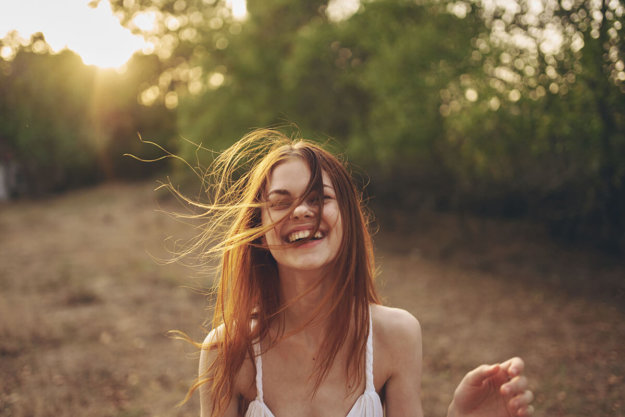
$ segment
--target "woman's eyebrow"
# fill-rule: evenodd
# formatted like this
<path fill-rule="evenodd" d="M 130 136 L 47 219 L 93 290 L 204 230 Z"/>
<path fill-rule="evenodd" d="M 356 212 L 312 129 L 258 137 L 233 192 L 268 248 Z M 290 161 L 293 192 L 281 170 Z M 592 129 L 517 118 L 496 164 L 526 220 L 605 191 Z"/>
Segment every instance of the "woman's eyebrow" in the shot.
<path fill-rule="evenodd" d="M 287 196 L 291 196 L 291 192 L 285 189 L 273 189 L 275 190 L 271 190 L 267 193 L 267 197 L 271 196 L 273 194 L 283 195 Z M 323 184 L 323 187 L 331 190 L 335 190 L 334 189 L 331 185 L 327 184 Z"/>
<path fill-rule="evenodd" d="M 269 191 L 267 194 L 267 196 L 269 196 L 273 194 L 285 195 L 290 196 L 291 194 L 288 190 L 284 189 L 276 189 Z"/>

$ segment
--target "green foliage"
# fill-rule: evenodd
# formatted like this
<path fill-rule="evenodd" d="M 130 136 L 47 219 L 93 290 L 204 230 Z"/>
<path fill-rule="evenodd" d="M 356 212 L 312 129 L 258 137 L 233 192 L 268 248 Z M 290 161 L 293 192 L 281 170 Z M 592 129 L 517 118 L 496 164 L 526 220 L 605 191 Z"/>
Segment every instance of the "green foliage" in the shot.
<path fill-rule="evenodd" d="M 622 1 L 599 7 L 594 2 L 544 3 L 540 14 L 525 1 L 508 8 L 485 8 L 481 3 L 459 2 L 426 3 L 382 0 L 363 2 L 358 13 L 339 23 L 326 17 L 323 2 L 290 2 L 272 0 L 250 3 L 246 22 L 225 19 L 218 35 L 227 38 L 226 48 L 216 48 L 216 33 L 200 35 L 195 45 L 205 53 L 186 56 L 188 67 L 200 66 L 208 82 L 201 93 L 181 96 L 177 125 L 184 136 L 209 148 L 222 149 L 251 128 L 295 121 L 306 136 L 335 138 L 353 162 L 365 168 L 372 180 L 372 192 L 379 198 L 413 209 L 426 205 L 442 208 L 466 209 L 490 215 L 529 216 L 548 222 L 556 233 L 570 237 L 593 235 L 615 247 L 623 244 L 625 207 L 623 97 Z M 560 31 L 562 44 L 550 45 L 549 30 Z M 183 156 L 195 159 L 196 146 L 183 147 Z M 183 17 L 196 7 L 189 1 Z M 224 82 L 211 83 L 213 75 Z"/>
<path fill-rule="evenodd" d="M 346 20 L 334 21 L 326 13 L 327 1 L 278 0 L 248 1 L 248 17 L 238 21 L 223 0 L 110 0 L 125 25 L 139 33 L 135 18 L 153 12 L 157 25 L 143 34 L 157 46 L 155 56 L 135 56 L 122 76 L 83 68 L 75 56 L 39 54 L 27 48 L 9 62 L 3 62 L 0 133 L 24 161 L 35 157 L 29 165 L 47 167 L 59 183 L 68 184 L 95 165 L 92 176 L 114 176 L 133 169 L 114 156 L 127 151 L 148 159 L 158 156 L 133 139 L 136 131 L 204 167 L 212 160 L 211 152 L 198 152 L 198 144 L 212 150 L 223 149 L 252 128 L 296 123 L 304 137 L 335 139 L 335 145 L 371 176 L 371 192 L 379 199 L 412 210 L 425 206 L 469 211 L 498 216 L 528 216 L 546 222 L 556 234 L 572 238 L 590 238 L 614 248 L 625 247 L 625 46 L 622 35 L 625 12 L 623 1 L 549 0 L 541 3 L 522 1 L 494 6 L 468 1 L 418 2 L 405 0 L 363 0 L 359 10 Z M 170 141 L 177 133 L 190 141 Z M 554 32 L 562 39 L 554 44 Z M 175 114 L 165 109 L 177 107 Z"/>
<path fill-rule="evenodd" d="M 321 18 L 314 1 L 286 2 L 273 0 L 251 5 L 250 16 L 240 32 L 228 38 L 228 47 L 217 55 L 213 55 L 204 63 L 209 78 L 216 74 L 223 77 L 223 85 L 208 85 L 202 95 L 184 97 L 179 108 L 178 117 L 179 130 L 184 137 L 215 150 L 223 149 L 254 127 L 263 127 L 284 123 L 291 119 L 285 75 L 281 69 L 285 64 L 285 58 L 294 47 L 295 35 L 306 22 Z M 187 159 L 194 159 L 196 148 L 193 144 L 183 144 L 182 155 Z M 211 39 L 207 39 L 204 49 L 209 50 Z M 210 159 L 210 153 L 199 156 Z"/>
<path fill-rule="evenodd" d="M 456 175 L 470 178 L 460 190 L 459 201 L 485 212 L 527 215 L 548 222 L 554 233 L 567 238 L 585 237 L 611 249 L 625 248 L 625 118 L 625 80 L 622 30 L 624 2 L 578 2 L 545 2 L 544 12 L 536 19 L 527 3 L 521 1 L 515 12 L 494 11 L 489 14 L 482 10 L 482 17 L 491 30 L 489 37 L 476 38 L 476 51 L 481 52 L 483 75 L 461 80 L 449 97 L 460 105 L 446 119 L 448 142 L 456 147 L 457 152 L 444 151 L 445 158 L 454 157 L 458 169 Z M 563 36 L 560 47 L 553 51 L 545 45 L 549 39 L 544 32 L 548 26 L 558 28 Z M 523 47 L 502 41 L 501 31 L 506 34 L 522 35 L 529 46 Z M 470 87 L 479 93 L 480 100 L 471 104 L 462 96 Z M 496 27 L 500 34 L 494 35 Z"/>
<path fill-rule="evenodd" d="M 83 94 L 93 82 L 93 71 L 84 71 L 79 57 L 68 51 L 58 55 L 38 54 L 28 50 L 20 50 L 11 63 L 3 63 L 1 86 L 0 135 L 19 162 L 26 182 L 34 193 L 54 190 L 93 181 L 93 174 L 89 168 L 94 162 L 94 149 L 96 144 L 88 140 L 90 125 L 84 111 L 90 104 L 88 98 Z"/>
<path fill-rule="evenodd" d="M 136 57 L 129 63 L 127 72 L 121 75 L 113 71 L 102 71 L 84 65 L 78 55 L 66 50 L 58 54 L 48 53 L 43 36 L 36 35 L 27 46 L 11 46 L 16 49 L 15 56 L 9 61 L 0 61 L 0 161 L 11 161 L 18 169 L 19 183 L 12 192 L 35 195 L 93 183 L 102 178 L 131 178 L 145 175 L 165 166 L 156 164 L 147 167 L 123 157 L 123 153 L 135 153 L 148 158 L 155 157 L 157 153 L 146 154 L 136 134 L 141 133 L 144 137 L 164 144 L 174 136 L 174 115 L 160 106 L 149 108 L 139 105 L 137 98 L 140 91 L 142 78 L 146 72 L 159 73 L 158 61 L 153 57 Z"/>

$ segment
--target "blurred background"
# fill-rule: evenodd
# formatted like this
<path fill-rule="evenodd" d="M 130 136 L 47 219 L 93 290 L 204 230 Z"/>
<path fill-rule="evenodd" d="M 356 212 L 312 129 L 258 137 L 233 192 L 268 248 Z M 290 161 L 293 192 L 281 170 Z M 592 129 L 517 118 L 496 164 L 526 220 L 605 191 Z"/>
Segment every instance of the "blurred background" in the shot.
<path fill-rule="evenodd" d="M 152 191 L 165 178 L 200 196 L 201 182 L 179 159 L 161 157 L 170 151 L 197 167 L 206 167 L 217 152 L 256 127 L 280 126 L 287 132 L 320 141 L 348 160 L 375 216 L 374 228 L 382 291 L 388 303 L 408 309 L 421 319 L 424 330 L 424 405 L 427 415 L 443 415 L 460 376 L 476 365 L 518 355 L 525 357 L 537 395 L 537 415 L 623 416 L 625 391 L 625 120 L 625 3 L 621 0 L 329 0 L 88 0 L 59 1 L 25 0 L 0 7 L 0 416 L 141 416 L 198 415 L 197 398 L 176 408 L 193 378 L 197 362 L 193 347 L 168 339 L 166 331 L 178 328 L 201 340 L 207 301 L 199 290 L 211 285 L 210 273 L 178 263 L 162 265 L 180 240 L 191 238 L 197 230 L 162 213 L 182 209 L 170 194 Z"/>

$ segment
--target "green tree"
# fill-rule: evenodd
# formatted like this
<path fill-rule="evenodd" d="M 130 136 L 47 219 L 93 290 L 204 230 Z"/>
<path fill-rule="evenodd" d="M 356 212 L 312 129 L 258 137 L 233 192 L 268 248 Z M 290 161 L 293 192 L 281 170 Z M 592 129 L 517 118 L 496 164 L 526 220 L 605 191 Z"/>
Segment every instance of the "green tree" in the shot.
<path fill-rule="evenodd" d="M 378 197 L 395 199 L 407 208 L 433 201 L 434 206 L 473 210 L 488 215 L 530 216 L 547 222 L 556 233 L 572 237 L 593 235 L 615 247 L 622 245 L 624 233 L 625 195 L 624 121 L 623 0 L 551 0 L 540 3 L 525 1 L 492 4 L 470 1 L 421 2 L 380 0 L 363 2 L 358 12 L 342 22 L 329 19 L 325 12 L 326 2 L 272 0 L 250 3 L 246 20 L 235 20 L 223 2 L 192 0 L 131 1 L 111 0 L 131 28 L 142 13 L 155 12 L 158 25 L 145 36 L 158 38 L 162 73 L 143 89 L 169 107 L 177 107 L 178 127 L 183 136 L 212 149 L 222 149 L 250 128 L 295 121 L 306 136 L 334 137 L 354 162 L 367 168 Z M 182 149 L 183 156 L 192 160 L 198 147 L 189 144 Z"/>
<path fill-rule="evenodd" d="M 89 97 L 86 93 L 93 82 L 94 72 L 84 68 L 81 59 L 71 52 L 65 51 L 57 55 L 49 54 L 42 35 L 34 35 L 29 46 L 19 49 L 11 62 L 1 61 L 2 69 L 0 76 L 0 136 L 19 162 L 21 172 L 30 192 L 37 193 L 53 191 L 94 181 L 94 173 L 89 167 L 93 164 L 95 143 L 91 140 L 89 132 L 89 121 L 85 116 L 85 109 L 89 107 Z"/>
<path fill-rule="evenodd" d="M 466 192 L 475 193 L 476 188 L 499 191 L 484 199 L 487 205 L 497 198 L 504 204 L 516 202 L 512 210 L 546 220 L 556 233 L 568 237 L 593 237 L 613 248 L 623 247 L 625 206 L 625 100 L 622 26 L 625 9 L 622 2 L 552 1 L 543 3 L 536 9 L 536 4 L 522 1 L 508 8 L 488 10 L 482 8 L 480 13 L 489 29 L 474 40 L 476 53 L 481 57 L 484 76 L 456 86 L 449 96 L 451 100 L 462 104 L 447 117 L 448 136 L 462 152 L 454 154 L 471 180 Z M 469 102 L 463 96 L 470 88 L 479 94 L 478 102 Z"/>
<path fill-rule="evenodd" d="M 28 45 L 22 47 L 15 34 L 1 41 L 0 47 L 7 45 L 14 53 L 10 59 L 0 61 L 0 133 L 2 157 L 9 158 L 17 164 L 22 186 L 21 192 L 29 194 L 41 194 L 93 183 L 101 179 L 138 177 L 163 168 L 163 164 L 142 165 L 123 156 L 124 153 L 134 153 L 149 159 L 157 156 L 156 152 L 146 153 L 136 134 L 142 134 L 144 138 L 166 144 L 175 136 L 175 114 L 167 110 L 163 104 L 147 107 L 139 104 L 142 89 L 147 87 L 143 76 L 161 74 L 161 68 L 156 57 L 137 55 L 128 63 L 126 72 L 121 74 L 85 66 L 79 56 L 68 50 L 52 54 L 42 34 L 33 36 Z"/>

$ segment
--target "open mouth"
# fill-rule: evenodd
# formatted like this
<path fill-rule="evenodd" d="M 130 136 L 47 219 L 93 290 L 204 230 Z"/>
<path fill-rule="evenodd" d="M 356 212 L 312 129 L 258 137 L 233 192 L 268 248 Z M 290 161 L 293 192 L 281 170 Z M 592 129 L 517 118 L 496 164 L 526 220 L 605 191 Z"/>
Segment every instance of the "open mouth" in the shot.
<path fill-rule="evenodd" d="M 295 243 L 309 238 L 313 230 L 300 230 L 289 234 L 286 238 L 287 242 L 291 243 Z M 314 235 L 311 240 L 318 240 L 323 238 L 324 234 L 318 230 Z"/>

